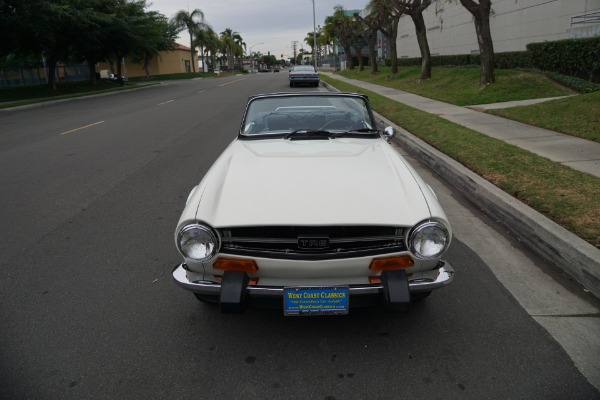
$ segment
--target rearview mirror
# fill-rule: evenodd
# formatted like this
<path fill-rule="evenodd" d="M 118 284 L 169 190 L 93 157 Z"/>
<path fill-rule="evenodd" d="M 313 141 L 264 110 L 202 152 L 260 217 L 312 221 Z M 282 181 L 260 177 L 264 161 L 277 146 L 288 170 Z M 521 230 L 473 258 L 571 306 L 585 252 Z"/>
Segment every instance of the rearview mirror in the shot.
<path fill-rule="evenodd" d="M 383 136 L 385 140 L 389 143 L 390 143 L 392 138 L 394 137 L 396 133 L 395 129 L 391 126 L 389 126 L 384 129 L 384 133 Z"/>

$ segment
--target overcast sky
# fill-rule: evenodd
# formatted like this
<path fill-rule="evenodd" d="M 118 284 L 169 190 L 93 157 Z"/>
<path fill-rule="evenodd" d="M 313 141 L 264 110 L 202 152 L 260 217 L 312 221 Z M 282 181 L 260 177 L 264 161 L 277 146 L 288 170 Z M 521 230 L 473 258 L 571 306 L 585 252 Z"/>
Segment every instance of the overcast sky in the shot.
<path fill-rule="evenodd" d="M 147 0 L 148 10 L 156 10 L 170 19 L 179 10 L 190 10 L 199 9 L 203 11 L 207 23 L 211 25 L 217 34 L 228 28 L 239 33 L 246 45 L 249 53 L 252 46 L 252 52 L 259 51 L 264 54 L 270 53 L 278 58 L 283 54 L 285 58 L 293 56 L 292 42 L 297 41 L 297 51 L 301 48 L 310 49 L 304 42 L 307 33 L 313 31 L 313 0 L 153 0 Z M 362 10 L 369 0 L 314 0 L 316 25 L 324 25 L 325 18 L 333 14 L 333 10 L 336 5 L 341 5 L 348 10 Z M 189 47 L 189 37 L 185 30 L 177 42 Z"/>

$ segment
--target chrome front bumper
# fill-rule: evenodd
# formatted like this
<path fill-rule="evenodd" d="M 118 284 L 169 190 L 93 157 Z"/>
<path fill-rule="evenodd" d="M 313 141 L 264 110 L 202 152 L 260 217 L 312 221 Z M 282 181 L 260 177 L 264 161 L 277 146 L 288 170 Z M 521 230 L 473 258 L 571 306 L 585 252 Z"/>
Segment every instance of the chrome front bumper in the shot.
<path fill-rule="evenodd" d="M 186 266 L 182 263 L 175 267 L 172 274 L 176 284 L 185 289 L 193 292 L 208 295 L 219 295 L 221 291 L 221 283 L 209 281 L 192 281 L 188 280 L 186 272 Z M 431 281 L 409 280 L 408 285 L 411 293 L 428 292 L 446 286 L 452 282 L 454 275 L 454 269 L 447 261 L 441 261 L 438 265 L 438 274 L 436 279 Z M 245 290 L 247 294 L 251 296 L 268 297 L 283 297 L 284 287 L 265 286 L 257 285 L 248 285 Z M 351 296 L 360 295 L 371 295 L 383 293 L 384 289 L 383 283 L 377 283 L 378 284 L 349 285 L 349 293 Z"/>

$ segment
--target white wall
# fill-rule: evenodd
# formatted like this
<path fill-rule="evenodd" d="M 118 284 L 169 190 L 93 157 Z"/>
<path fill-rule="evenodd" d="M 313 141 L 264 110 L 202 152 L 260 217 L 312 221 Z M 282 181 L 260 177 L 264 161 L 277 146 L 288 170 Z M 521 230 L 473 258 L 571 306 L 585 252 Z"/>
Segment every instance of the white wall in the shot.
<path fill-rule="evenodd" d="M 492 4 L 492 13 L 490 20 L 495 52 L 524 51 L 528 43 L 558 40 L 573 37 L 600 35 L 600 23 L 571 25 L 571 18 L 593 12 L 600 13 L 600 0 L 494 0 Z M 423 13 L 428 30 L 427 34 L 431 55 L 471 54 L 479 51 L 472 15 L 456 0 L 456 4 L 450 4 L 444 0 L 437 0 Z M 414 24 L 409 16 L 402 16 L 400 20 L 397 39 L 398 57 L 421 57 L 415 33 Z"/>

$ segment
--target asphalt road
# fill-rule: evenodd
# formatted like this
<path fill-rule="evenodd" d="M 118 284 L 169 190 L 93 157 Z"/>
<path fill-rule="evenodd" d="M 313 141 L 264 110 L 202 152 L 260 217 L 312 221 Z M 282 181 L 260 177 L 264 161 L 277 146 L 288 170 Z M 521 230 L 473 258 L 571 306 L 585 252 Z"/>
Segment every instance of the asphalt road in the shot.
<path fill-rule="evenodd" d="M 512 260 L 516 251 L 535 264 L 542 263 L 501 232 L 463 198 L 413 161 L 437 192 L 452 222 L 456 221 L 456 236 L 446 257 L 457 270 L 455 282 L 414 306 L 408 314 L 391 314 L 375 309 L 353 310 L 348 317 L 286 318 L 276 311 L 252 309 L 241 315 L 221 315 L 216 308 L 199 302 L 172 282 L 170 272 L 180 258 L 174 246 L 173 232 L 188 193 L 237 133 L 247 96 L 257 93 L 289 90 L 286 73 L 175 82 L 115 95 L 95 97 L 0 113 L 0 399 L 376 399 L 599 399 L 599 393 L 585 378 L 559 342 L 524 307 L 521 300 L 505 287 L 467 231 L 477 226 L 476 237 Z"/>

